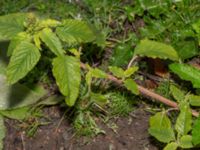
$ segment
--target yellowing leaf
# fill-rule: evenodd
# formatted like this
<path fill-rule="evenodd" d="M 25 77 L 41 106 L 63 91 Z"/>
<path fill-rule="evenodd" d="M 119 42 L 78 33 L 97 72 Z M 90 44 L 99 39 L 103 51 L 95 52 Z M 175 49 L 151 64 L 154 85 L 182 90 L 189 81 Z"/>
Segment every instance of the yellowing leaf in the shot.
<path fill-rule="evenodd" d="M 66 95 L 65 101 L 66 99 L 66 104 L 70 106 L 73 106 L 76 101 L 77 98 L 79 93 L 79 88 L 81 79 L 80 68 L 80 63 L 78 59 L 74 57 L 70 56 L 58 56 L 60 57 L 56 57 L 53 61 L 53 74 L 56 80 L 56 82 L 61 92 L 65 97 Z"/>
<path fill-rule="evenodd" d="M 137 85 L 134 80 L 130 79 L 126 79 L 124 82 L 124 86 L 134 94 L 138 95 L 139 93 L 139 91 Z"/>
<path fill-rule="evenodd" d="M 43 29 L 40 35 L 41 40 L 43 41 L 54 54 L 58 56 L 63 55 L 64 55 L 64 50 L 62 49 L 62 45 L 59 39 L 56 35 L 55 32 L 54 34 L 50 28 L 46 28 L 44 29 Z"/>
<path fill-rule="evenodd" d="M 31 43 L 26 41 L 22 42 L 21 42 L 14 50 L 10 60 L 9 64 L 7 68 L 7 75 L 8 81 L 10 84 L 14 84 L 15 83 L 19 80 L 23 78 L 30 70 L 32 70 L 39 60 L 40 58 L 40 53 L 37 47 Z"/>
<path fill-rule="evenodd" d="M 174 61 L 178 61 L 179 59 L 179 57 L 175 49 L 169 45 L 162 43 L 146 39 L 143 40 L 142 39 L 138 45 L 137 45 L 135 49 L 134 54 L 137 55 L 145 56 L 154 58 L 169 59 Z"/>

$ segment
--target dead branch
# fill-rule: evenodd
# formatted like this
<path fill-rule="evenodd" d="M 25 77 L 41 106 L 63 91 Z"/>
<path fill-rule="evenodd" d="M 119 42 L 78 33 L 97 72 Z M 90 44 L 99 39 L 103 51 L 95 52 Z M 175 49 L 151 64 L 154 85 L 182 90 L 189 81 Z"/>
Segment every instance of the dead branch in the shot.
<path fill-rule="evenodd" d="M 150 99 L 158 101 L 166 105 L 174 108 L 178 108 L 178 104 L 175 102 L 160 95 L 154 92 L 147 89 L 140 85 L 138 85 L 138 88 L 140 92 L 140 94 L 148 98 L 152 98 Z M 111 75 L 108 75 L 108 79 L 120 85 L 122 84 L 122 81 Z M 196 117 L 200 116 L 199 115 L 199 113 L 197 111 L 193 110 L 192 111 L 192 115 Z M 87 69 L 85 65 L 86 64 L 81 63 L 81 68 L 86 69 Z"/>

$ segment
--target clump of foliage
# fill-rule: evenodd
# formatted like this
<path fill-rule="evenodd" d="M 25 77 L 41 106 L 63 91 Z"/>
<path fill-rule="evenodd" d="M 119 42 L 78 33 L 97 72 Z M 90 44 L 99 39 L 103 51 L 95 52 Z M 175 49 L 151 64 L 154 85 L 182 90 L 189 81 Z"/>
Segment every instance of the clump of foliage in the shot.
<path fill-rule="evenodd" d="M 74 126 L 76 130 L 84 135 L 96 134 L 102 132 L 98 128 L 91 112 L 94 105 L 101 109 L 108 107 L 112 115 L 127 115 L 131 110 L 131 104 L 127 101 L 125 97 L 118 93 L 110 93 L 107 95 L 93 89 L 93 83 L 94 79 L 107 80 L 111 79 L 110 74 L 116 79 L 127 89 L 137 96 L 139 93 L 139 88 L 135 81 L 136 77 L 134 75 L 141 67 L 130 64 L 131 58 L 146 57 L 162 59 L 168 67 L 171 73 L 176 75 L 182 82 L 187 81 L 187 87 L 184 89 L 192 89 L 185 93 L 169 82 L 162 84 L 158 90 L 167 97 L 173 97 L 178 104 L 180 111 L 177 117 L 174 126 L 168 117 L 170 110 L 157 113 L 150 119 L 150 124 L 149 133 L 161 142 L 167 143 L 165 150 L 172 149 L 198 147 L 200 142 L 198 134 L 199 130 L 199 119 L 192 118 L 192 112 L 191 107 L 196 107 L 200 106 L 199 97 L 195 90 L 200 88 L 200 70 L 187 62 L 194 57 L 199 56 L 200 36 L 200 6 L 198 1 L 188 0 L 173 1 L 167 0 L 152 1 L 146 0 L 137 0 L 120 8 L 121 1 L 99 1 L 85 0 L 79 4 L 85 10 L 79 9 L 87 15 L 78 14 L 80 15 L 68 14 L 65 17 L 69 16 L 77 19 L 70 19 L 58 20 L 42 18 L 32 13 L 24 13 L 10 14 L 0 17 L 0 41 L 10 41 L 7 54 L 10 58 L 6 71 L 4 69 L 0 70 L 7 78 L 8 84 L 15 84 L 22 81 L 36 66 L 41 59 L 48 58 L 49 73 L 55 81 L 62 96 L 67 106 L 74 107 L 78 111 L 75 113 Z M 83 45 L 88 43 L 103 47 L 107 46 L 113 48 L 114 46 L 114 52 L 110 59 L 111 66 L 107 67 L 110 73 L 108 73 L 98 68 L 91 67 L 89 62 L 81 62 L 85 56 L 84 52 L 88 50 Z M 124 32 L 120 39 L 112 39 L 114 35 L 120 33 L 125 30 L 124 25 L 128 23 L 136 30 L 136 34 L 131 31 Z M 0 141 L 4 136 L 5 130 L 3 124 L 0 128 Z M 37 9 L 42 11 L 46 11 L 45 6 L 38 2 Z M 142 20 L 143 23 L 139 28 L 134 25 L 138 20 Z M 84 94 L 80 87 L 83 81 L 86 84 Z M 94 24 L 92 25 L 79 19 L 84 18 Z M 25 5 L 25 3 L 19 3 L 20 7 Z M 0 125 L 3 120 L 0 114 Z M 128 63 L 130 63 L 128 67 L 124 69 Z M 74 2 L 71 3 L 75 9 Z M 110 42 L 114 40 L 117 44 Z M 52 7 L 52 3 L 47 7 Z M 52 18 L 57 18 L 55 14 Z M 85 71 L 80 71 L 82 67 Z M 96 29 L 100 28 L 102 32 Z M 106 36 L 109 38 L 106 42 Z"/>

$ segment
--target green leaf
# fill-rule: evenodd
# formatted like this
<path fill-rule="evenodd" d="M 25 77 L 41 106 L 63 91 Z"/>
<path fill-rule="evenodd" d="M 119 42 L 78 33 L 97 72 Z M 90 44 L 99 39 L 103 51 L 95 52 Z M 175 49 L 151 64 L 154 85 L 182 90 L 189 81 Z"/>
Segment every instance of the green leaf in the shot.
<path fill-rule="evenodd" d="M 100 105 L 104 105 L 105 104 L 109 101 L 107 99 L 104 95 L 97 93 L 93 93 L 93 92 L 89 95 L 91 96 L 91 100 L 95 102 Z"/>
<path fill-rule="evenodd" d="M 8 118 L 19 120 L 23 120 L 24 119 L 28 116 L 30 115 L 30 107 L 20 107 L 22 108 L 18 108 L 9 110 L 0 110 L 0 114 L 3 116 L 7 117 Z"/>
<path fill-rule="evenodd" d="M 116 66 L 118 67 L 127 65 L 130 60 L 133 56 L 133 47 L 132 49 L 131 44 L 124 43 L 126 44 L 120 44 L 115 47 L 111 60 L 111 64 L 112 66 Z"/>
<path fill-rule="evenodd" d="M 6 128 L 4 124 L 4 119 L 0 114 L 0 150 L 3 150 L 3 139 L 5 138 L 6 134 Z"/>
<path fill-rule="evenodd" d="M 114 66 L 109 66 L 109 70 L 111 71 L 113 75 L 119 78 L 124 78 L 124 70 L 121 68 Z"/>
<path fill-rule="evenodd" d="M 146 39 L 142 40 L 141 40 L 139 44 L 136 46 L 134 54 L 136 55 L 140 55 L 154 58 L 169 59 L 174 61 L 178 61 L 179 59 L 177 52 L 174 49 L 174 48 L 169 45 L 162 43 Z"/>
<path fill-rule="evenodd" d="M 200 106 L 200 96 L 196 95 L 189 95 L 188 97 L 190 105 L 193 106 Z"/>
<path fill-rule="evenodd" d="M 26 41 L 30 41 L 31 38 L 30 35 L 29 35 L 25 32 L 21 32 L 19 33 L 11 39 L 11 41 L 8 48 L 7 55 L 7 56 L 11 56 L 14 50 L 21 42 Z"/>
<path fill-rule="evenodd" d="M 199 117 L 195 120 L 192 130 L 192 142 L 195 146 L 200 144 L 200 133 L 199 135 L 200 131 L 200 117 Z"/>
<path fill-rule="evenodd" d="M 134 80 L 130 79 L 126 79 L 124 82 L 124 86 L 134 94 L 138 95 L 139 93 L 139 91 L 137 85 Z"/>
<path fill-rule="evenodd" d="M 182 41 L 178 43 L 177 42 L 176 49 L 181 59 L 183 60 L 194 57 L 195 56 L 199 54 L 198 47 L 198 45 L 195 40 L 188 41 L 184 40 L 185 41 Z"/>
<path fill-rule="evenodd" d="M 180 147 L 183 148 L 192 148 L 193 147 L 192 140 L 192 136 L 188 135 L 183 135 L 180 139 Z"/>
<path fill-rule="evenodd" d="M 21 107 L 29 106 L 30 105 L 35 103 L 40 99 L 45 96 L 48 92 L 39 86 L 37 85 L 32 85 L 38 89 L 40 88 L 40 90 L 34 91 L 27 87 L 27 86 L 17 83 L 13 85 L 8 85 L 6 81 L 6 76 L 1 74 L 0 75 L 0 110 L 15 109 Z"/>
<path fill-rule="evenodd" d="M 103 71 L 97 68 L 93 68 L 95 69 L 91 69 L 91 73 L 93 77 L 98 78 L 107 78 L 107 74 Z"/>
<path fill-rule="evenodd" d="M 3 16 L 0 16 L 0 41 L 10 40 L 11 39 L 20 32 L 22 32 L 24 29 L 24 24 L 23 26 L 24 21 L 26 21 L 27 14 L 23 13 L 18 13 L 14 14 L 11 14 Z"/>
<path fill-rule="evenodd" d="M 81 79 L 80 68 L 80 62 L 77 58 L 70 56 L 59 56 L 61 57 L 56 57 L 53 61 L 53 74 L 56 80 L 56 82 L 61 92 L 65 97 L 66 95 L 66 104 L 70 106 L 73 106 L 76 101 L 77 98 L 79 93 L 79 88 Z"/>
<path fill-rule="evenodd" d="M 187 102 L 183 102 L 182 104 L 181 102 L 180 109 L 180 113 L 176 121 L 175 128 L 177 132 L 181 135 L 187 135 L 188 132 L 192 129 L 191 124 L 192 126 L 192 114 L 189 106 Z"/>
<path fill-rule="evenodd" d="M 134 66 L 132 67 L 131 67 L 124 71 L 124 75 L 125 77 L 129 77 L 133 74 L 138 70 L 138 67 Z"/>
<path fill-rule="evenodd" d="M 149 130 L 148 130 L 150 134 L 156 138 L 158 140 L 165 143 L 169 143 L 171 141 L 175 140 L 175 137 L 173 129 L 171 126 L 171 123 L 168 117 L 166 116 L 165 112 L 160 112 L 158 113 L 157 113 L 153 116 L 150 118 L 150 126 Z"/>
<path fill-rule="evenodd" d="M 163 150 L 176 150 L 178 148 L 178 144 L 174 142 L 170 142 L 172 143 L 168 143 L 166 146 L 166 148 L 165 146 Z"/>
<path fill-rule="evenodd" d="M 177 100 L 179 102 L 184 101 L 185 97 L 185 93 L 178 88 L 174 85 L 170 85 L 170 91 L 172 94 L 172 95 L 176 101 Z"/>
<path fill-rule="evenodd" d="M 193 85 L 194 88 L 200 88 L 200 70 L 196 69 L 196 68 L 186 64 L 172 63 L 174 64 L 170 64 L 169 66 L 170 70 L 176 74 L 182 79 L 187 81 L 191 81 Z"/>
<path fill-rule="evenodd" d="M 64 55 L 64 50 L 62 49 L 62 45 L 59 39 L 56 35 L 57 34 L 54 34 L 50 28 L 46 28 L 42 30 L 40 34 L 40 37 L 41 39 L 48 47 L 55 55 L 60 56 L 60 55 Z"/>
<path fill-rule="evenodd" d="M 82 22 L 84 21 L 77 20 L 67 19 L 69 20 L 65 20 L 62 25 L 56 28 L 56 32 L 61 39 L 66 42 L 70 45 L 74 44 L 90 42 L 94 40 L 95 39 L 95 35 L 94 34 L 87 24 L 88 23 Z"/>
<path fill-rule="evenodd" d="M 32 70 L 39 60 L 40 58 L 40 53 L 37 47 L 31 43 L 24 41 L 19 44 L 13 52 L 7 69 L 7 73 L 8 81 L 10 84 L 14 84 L 15 83 L 19 80 L 23 78 L 30 70 Z"/>

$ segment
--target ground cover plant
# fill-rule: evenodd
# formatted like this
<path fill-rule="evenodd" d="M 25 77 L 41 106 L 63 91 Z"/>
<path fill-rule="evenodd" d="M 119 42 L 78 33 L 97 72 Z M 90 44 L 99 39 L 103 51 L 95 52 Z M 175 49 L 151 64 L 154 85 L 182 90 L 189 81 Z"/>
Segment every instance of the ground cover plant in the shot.
<path fill-rule="evenodd" d="M 44 4 L 40 1 L 29 2 L 21 0 L 17 2 L 17 6 L 14 10 L 9 7 L 13 6 L 13 1 L 2 1 L 2 8 L 0 20 L 0 40 L 4 51 L 0 52 L 0 105 L 0 149 L 3 149 L 3 140 L 7 131 L 3 122 L 5 117 L 20 120 L 27 123 L 30 117 L 36 121 L 27 127 L 27 135 L 33 136 L 39 126 L 47 125 L 48 121 L 38 121 L 43 115 L 41 111 L 42 107 L 58 104 L 66 110 L 64 114 L 73 116 L 73 125 L 79 135 L 93 136 L 105 132 L 98 127 L 94 118 L 104 116 L 110 118 L 122 115 L 129 115 L 134 102 L 130 102 L 130 98 L 140 99 L 140 96 L 167 104 L 159 106 L 154 105 L 160 112 L 154 111 L 149 121 L 149 134 L 161 143 L 165 143 L 162 149 L 190 149 L 199 146 L 200 142 L 199 132 L 200 128 L 199 115 L 200 97 L 199 93 L 200 83 L 199 51 L 200 41 L 200 1 L 190 0 L 171 1 L 167 0 L 158 1 L 154 0 L 117 1 L 99 0 L 93 1 L 89 0 L 79 1 L 60 2 L 52 1 L 48 4 Z M 54 5 L 59 8 L 49 12 Z M 65 12 L 67 9 L 72 10 Z M 19 12 L 23 8 L 23 12 Z"/>

